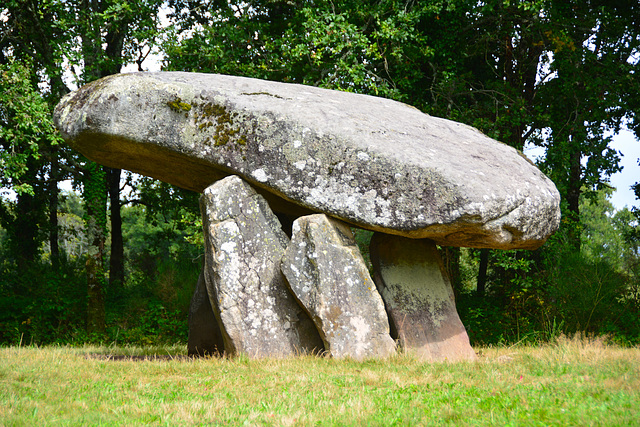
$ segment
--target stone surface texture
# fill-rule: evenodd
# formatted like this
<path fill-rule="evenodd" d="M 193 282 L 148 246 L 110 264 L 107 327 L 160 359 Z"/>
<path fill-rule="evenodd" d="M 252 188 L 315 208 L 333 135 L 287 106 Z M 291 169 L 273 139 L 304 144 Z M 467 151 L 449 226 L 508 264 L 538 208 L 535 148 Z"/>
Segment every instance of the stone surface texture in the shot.
<path fill-rule="evenodd" d="M 188 321 L 189 328 L 188 339 L 188 355 L 196 355 L 201 356 L 223 354 L 224 350 L 224 343 L 221 331 L 213 311 L 206 287 L 204 276 L 204 271 L 202 271 L 199 277 L 190 305 Z"/>
<path fill-rule="evenodd" d="M 389 333 L 389 325 L 382 300 L 376 289 L 354 240 L 350 228 L 345 224 L 321 214 L 299 217 L 293 224 L 293 235 L 282 262 L 282 269 L 294 294 L 309 313 L 317 328 L 324 342 L 326 351 L 336 358 L 349 357 L 358 360 L 369 358 L 383 358 L 395 354 L 395 344 Z"/>
<path fill-rule="evenodd" d="M 517 150 L 491 139 L 469 126 L 425 115 L 415 108 L 387 99 L 304 86 L 220 75 L 169 72 L 121 74 L 95 81 L 66 96 L 57 106 L 54 119 L 65 140 L 87 157 L 108 166 L 128 169 L 198 192 L 225 175 L 236 174 L 273 196 L 273 210 L 285 211 L 300 207 L 309 211 L 325 213 L 364 228 L 414 238 L 429 238 L 442 245 L 477 247 L 534 249 L 558 228 L 560 195 L 552 182 Z"/>
<path fill-rule="evenodd" d="M 410 353 L 426 361 L 444 361 L 475 360 L 476 356 L 469 342 L 468 336 L 456 310 L 452 288 L 437 248 L 432 241 L 425 239 L 418 240 L 378 233 L 374 233 L 370 247 L 370 253 L 374 271 L 374 279 L 386 306 L 390 321 L 399 341 L 399 345 L 404 352 Z"/>
<path fill-rule="evenodd" d="M 280 224 L 264 199 L 245 182 L 235 175 L 219 181 L 207 188 L 201 198 L 201 205 L 205 242 L 205 282 L 212 307 L 221 327 L 226 353 L 232 355 L 241 353 L 253 357 L 283 357 L 303 352 L 322 351 L 322 342 L 312 322 L 290 293 L 280 269 L 280 263 L 289 239 L 281 229 Z"/>

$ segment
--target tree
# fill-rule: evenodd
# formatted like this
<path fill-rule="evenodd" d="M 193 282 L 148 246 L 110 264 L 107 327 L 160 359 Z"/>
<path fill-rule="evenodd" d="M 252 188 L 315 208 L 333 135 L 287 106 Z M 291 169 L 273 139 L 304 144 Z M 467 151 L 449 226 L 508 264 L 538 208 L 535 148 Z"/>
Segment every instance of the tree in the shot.
<path fill-rule="evenodd" d="M 640 83 L 633 76 L 639 65 L 636 53 L 640 43 L 640 34 L 637 24 L 640 19 L 640 6 L 634 2 L 611 3 L 589 2 L 556 2 L 550 4 L 549 13 L 550 17 L 548 43 L 552 49 L 553 60 L 550 64 L 550 70 L 557 76 L 541 84 L 540 95 L 542 113 L 538 115 L 539 126 L 550 131 L 547 141 L 539 140 L 541 144 L 547 147 L 545 166 L 564 196 L 567 204 L 566 217 L 576 222 L 579 217 L 580 199 L 583 192 L 592 198 L 597 190 L 606 188 L 609 176 L 619 170 L 619 154 L 609 147 L 610 137 L 605 136 L 606 131 L 617 132 L 625 121 L 631 123 L 638 121 L 636 111 L 628 109 L 625 99 L 638 96 Z"/>
<path fill-rule="evenodd" d="M 606 136 L 626 125 L 640 136 L 638 60 L 640 45 L 640 6 L 630 1 L 525 0 L 517 2 L 501 0 L 402 1 L 398 0 L 203 1 L 169 0 L 173 25 L 163 39 L 166 69 L 224 73 L 312 85 L 392 98 L 416 106 L 427 113 L 467 123 L 520 150 L 530 144 L 545 148 L 545 155 L 539 166 L 553 179 L 563 196 L 563 236 L 567 236 L 566 250 L 578 250 L 590 226 L 585 220 L 592 206 L 584 202 L 585 195 L 598 202 L 597 190 L 606 188 L 609 175 L 618 170 L 619 154 L 610 148 Z M 123 248 L 119 242 L 120 170 L 104 169 L 53 143 L 51 129 L 40 118 L 25 122 L 32 128 L 21 128 L 16 118 L 22 113 L 35 117 L 49 110 L 72 87 L 119 71 L 124 63 L 136 63 L 140 69 L 157 35 L 159 0 L 83 0 L 7 0 L 0 8 L 0 65 L 10 78 L 17 78 L 18 93 L 0 81 L 7 89 L 0 94 L 0 154 L 3 160 L 3 185 L 19 190 L 16 202 L 4 200 L 0 212 L 8 240 L 16 244 L 14 253 L 27 264 L 37 257 L 40 245 L 47 233 L 54 263 L 57 259 L 58 180 L 71 175 L 84 184 L 90 252 L 89 280 L 103 279 L 106 229 L 107 190 L 112 224 L 109 287 L 123 280 Z M 521 280 L 523 271 L 510 267 L 539 261 L 549 255 L 539 253 L 503 257 L 485 254 L 490 274 Z M 180 200 L 180 193 L 150 184 L 141 198 L 172 192 Z M 447 250 L 447 265 L 459 270 L 460 250 Z M 95 298 L 99 312 L 104 282 L 97 282 Z M 89 324 L 99 332 L 103 321 L 100 313 Z M 512 263 L 509 268 L 489 265 L 493 262 Z M 560 250 L 560 238 L 546 250 Z M 631 225 L 623 230 L 630 236 L 635 223 L 624 220 Z M 164 205 L 165 212 L 180 211 Z"/>
<path fill-rule="evenodd" d="M 606 189 L 597 192 L 595 198 L 583 196 L 580 203 L 581 222 L 582 226 L 581 234 L 582 244 L 582 253 L 586 259 L 592 262 L 604 261 L 613 268 L 621 273 L 631 273 L 634 265 L 639 259 L 637 244 L 632 237 L 634 230 L 634 215 L 625 207 L 617 212 L 609 200 L 612 190 Z"/>
<path fill-rule="evenodd" d="M 161 2 L 157 1 L 138 1 L 134 2 L 82 0 L 70 6 L 78 19 L 78 25 L 74 28 L 81 41 L 80 52 L 84 64 L 81 80 L 85 83 L 119 72 L 125 62 L 137 54 L 139 68 L 144 47 L 156 34 L 148 28 L 156 29 L 158 12 Z M 122 236 L 122 225 L 120 197 L 120 169 L 104 168 L 92 162 L 87 162 L 84 176 L 85 196 L 87 208 L 87 231 L 89 235 L 89 246 L 87 266 L 87 274 L 89 290 L 88 331 L 103 332 L 105 327 L 104 308 L 104 249 L 106 238 L 106 201 L 105 192 L 109 193 L 112 233 L 110 284 L 114 286 L 124 281 L 124 252 Z M 132 44 L 138 51 L 130 51 Z"/>
<path fill-rule="evenodd" d="M 416 60 L 431 56 L 432 52 L 425 39 L 417 29 L 423 16 L 438 8 L 432 5 L 423 6 L 412 3 L 405 8 L 405 2 L 393 1 L 366 2 L 346 1 L 307 1 L 293 2 L 257 0 L 246 2 L 227 2 L 211 1 L 199 3 L 199 7 L 191 7 L 193 2 L 175 0 L 168 2 L 177 12 L 172 15 L 176 23 L 164 45 L 168 69 L 223 73 L 324 87 L 378 95 L 406 101 L 410 99 L 408 93 L 416 88 L 404 82 L 416 83 L 421 73 L 416 67 Z M 396 70 L 403 75 L 391 74 Z"/>
<path fill-rule="evenodd" d="M 50 114 L 49 107 L 41 96 L 32 86 L 33 73 L 28 67 L 12 60 L 0 65 L 0 149 L 0 186 L 17 192 L 17 202 L 12 205 L 3 199 L 0 208 L 0 224 L 9 232 L 9 244 L 13 249 L 19 269 L 25 268 L 26 264 L 36 259 L 43 236 L 39 228 L 46 228 L 44 209 L 39 207 L 46 198 L 47 185 L 42 179 L 42 174 L 46 173 L 46 153 L 52 152 L 59 141 L 54 129 Z"/>
<path fill-rule="evenodd" d="M 39 92 L 47 103 L 50 111 L 60 97 L 69 91 L 63 80 L 62 58 L 58 55 L 60 47 L 69 42 L 70 36 L 59 22 L 64 20 L 63 2 L 40 2 L 12 0 L 6 2 L 0 13 L 5 19 L 5 29 L 0 36 L 0 63 L 6 63 L 11 60 L 29 65 L 32 73 L 30 79 L 32 90 Z M 49 196 L 30 204 L 31 211 L 48 211 L 48 225 L 32 222 L 33 226 L 41 226 L 42 230 L 48 231 L 49 245 L 51 249 L 51 259 L 55 269 L 59 262 L 57 211 L 56 206 L 58 195 L 57 182 L 67 175 L 66 171 L 61 170 L 60 163 L 65 163 L 70 151 L 61 145 L 48 145 L 44 140 L 41 150 L 43 156 L 41 163 L 30 167 L 31 173 L 39 176 L 38 181 L 47 184 L 47 188 L 43 195 Z M 36 169 L 42 170 L 36 173 Z"/>
<path fill-rule="evenodd" d="M 142 0 L 133 2 L 116 0 L 42 1 L 15 0 L 7 2 L 0 11 L 7 25 L 0 38 L 0 59 L 3 63 L 11 58 L 31 61 L 34 70 L 30 81 L 33 92 L 39 90 L 38 84 L 47 88 L 45 96 L 50 110 L 69 89 L 64 82 L 64 64 L 68 64 L 78 84 L 86 83 L 101 77 L 119 72 L 124 63 L 135 62 L 140 67 L 150 48 L 150 44 L 157 33 L 158 11 L 162 1 Z M 103 264 L 106 229 L 105 219 L 107 182 L 111 191 L 111 207 L 115 254 L 112 258 L 115 282 L 123 279 L 119 192 L 120 170 L 109 170 L 107 174 L 98 166 L 74 155 L 64 158 L 62 165 L 85 185 L 87 233 L 90 233 L 87 268 L 89 295 L 88 324 L 90 330 L 99 332 L 104 330 L 103 280 L 104 270 Z M 40 182 L 48 178 L 50 195 L 48 206 L 52 232 L 50 242 L 52 254 L 57 251 L 57 180 L 62 178 L 60 171 L 60 152 L 52 151 L 46 160 L 46 171 L 39 176 L 35 165 L 26 169 Z M 47 209 L 43 207 L 33 211 L 43 212 Z M 37 229 L 39 224 L 34 222 L 32 226 Z"/>
<path fill-rule="evenodd" d="M 428 113 L 468 123 L 521 151 L 528 144 L 542 146 L 547 153 L 540 167 L 553 179 L 563 196 L 564 227 L 569 226 L 572 245 L 579 249 L 579 197 L 606 187 L 610 175 L 618 171 L 619 154 L 610 147 L 605 131 L 617 132 L 625 121 L 635 127 L 640 81 L 634 77 L 638 64 L 640 7 L 633 2 L 618 3 L 545 0 L 515 2 L 492 0 L 479 3 L 471 0 L 411 2 L 385 0 L 360 2 L 346 0 L 304 2 L 209 2 L 198 8 L 189 7 L 190 2 L 173 1 L 169 3 L 180 12 L 175 34 L 165 42 L 168 69 L 216 72 L 287 81 L 388 97 L 412 104 Z"/>
<path fill-rule="evenodd" d="M 634 247 L 636 248 L 636 253 L 640 254 L 638 247 L 640 246 L 640 205 L 632 208 L 632 213 L 636 220 L 634 230 L 630 231 L 627 238 L 634 243 Z M 640 203 L 640 181 L 632 186 L 636 198 Z M 640 165 L 640 158 L 637 163 Z"/>

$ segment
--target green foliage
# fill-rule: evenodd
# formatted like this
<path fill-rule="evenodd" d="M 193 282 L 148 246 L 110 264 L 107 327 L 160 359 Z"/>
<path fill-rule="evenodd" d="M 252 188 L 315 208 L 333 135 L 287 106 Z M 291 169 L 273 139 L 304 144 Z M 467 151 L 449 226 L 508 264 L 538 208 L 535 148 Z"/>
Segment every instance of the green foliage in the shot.
<path fill-rule="evenodd" d="M 186 213 L 175 203 L 176 211 L 167 210 L 149 215 L 144 204 L 123 208 L 123 227 L 126 242 L 127 274 L 124 286 L 111 288 L 103 280 L 105 305 L 105 333 L 86 333 L 87 285 L 84 275 L 86 246 L 84 238 L 83 201 L 74 193 L 62 193 L 60 219 L 64 232 L 60 233 L 63 258 L 59 272 L 52 271 L 46 262 L 46 251 L 41 262 L 30 265 L 26 272 L 20 270 L 12 260 L 4 232 L 0 234 L 0 344 L 34 343 L 39 345 L 50 343 L 134 343 L 142 345 L 185 342 L 188 330 L 187 325 L 189 302 L 200 271 L 202 247 L 189 241 L 192 232 L 201 237 L 201 230 L 185 219 Z"/>
<path fill-rule="evenodd" d="M 82 286 L 83 280 L 79 264 L 64 261 L 58 273 L 51 271 L 46 264 L 33 263 L 27 271 L 16 270 L 12 265 L 5 261 L 0 264 L 0 333 L 0 344 L 36 344 L 67 343 L 73 341 L 76 335 L 84 329 L 84 317 L 86 302 L 86 287 Z"/>
<path fill-rule="evenodd" d="M 418 30 L 422 19 L 438 7 L 428 6 L 400 7 L 401 2 L 388 1 L 373 5 L 368 2 L 341 1 L 337 3 L 328 1 L 291 3 L 254 1 L 223 4 L 213 1 L 205 2 L 198 8 L 188 7 L 188 2 L 170 1 L 170 5 L 178 11 L 174 16 L 177 22 L 163 43 L 168 69 L 213 72 L 304 84 L 384 96 L 408 101 L 414 87 L 423 82 L 423 73 L 416 61 L 430 57 L 432 53 L 429 42 Z"/>
<path fill-rule="evenodd" d="M 36 261 L 40 254 L 40 246 L 46 235 L 43 229 L 46 222 L 45 213 L 42 209 L 43 196 L 42 187 L 33 187 L 36 191 L 34 196 L 27 193 L 20 194 L 15 201 L 7 199 L 0 199 L 0 225 L 6 230 L 6 238 L 4 248 L 6 250 L 5 255 L 11 262 L 24 268 L 31 262 Z"/>
<path fill-rule="evenodd" d="M 640 205 L 633 208 L 631 212 L 631 217 L 627 216 L 626 220 L 630 227 L 625 227 L 624 237 L 626 242 L 629 244 L 636 256 L 636 258 L 640 258 Z M 640 202 L 640 181 L 635 184 L 632 187 L 634 191 L 637 201 Z M 635 268 L 637 272 L 640 271 L 637 264 L 636 264 Z M 640 278 L 640 274 L 635 277 Z M 640 158 L 638 162 L 640 166 Z"/>
<path fill-rule="evenodd" d="M 623 276 L 615 271 L 611 265 L 603 261 L 591 262 L 585 259 L 583 255 L 578 253 L 568 253 L 558 261 L 551 275 L 551 285 L 549 289 L 549 298 L 553 301 L 556 315 L 563 320 L 566 332 L 573 332 L 582 331 L 590 333 L 605 333 L 635 329 L 635 339 L 639 339 L 640 325 L 637 321 L 627 325 L 619 323 L 623 313 L 630 308 L 624 299 L 626 292 L 626 284 Z"/>
<path fill-rule="evenodd" d="M 605 131 L 617 132 L 624 122 L 635 129 L 640 83 L 636 76 L 640 43 L 636 24 L 640 16 L 638 4 L 596 4 L 574 1 L 545 0 L 521 2 L 489 1 L 480 3 L 463 0 L 448 2 L 351 1 L 287 2 L 204 2 L 195 9 L 187 2 L 175 0 L 168 3 L 175 9 L 176 26 L 164 42 L 167 69 L 214 72 L 305 84 L 388 97 L 414 105 L 428 113 L 468 123 L 495 138 L 522 150 L 527 143 L 539 146 L 547 151 L 540 167 L 554 180 L 563 197 L 563 216 L 578 223 L 580 193 L 591 194 L 606 187 L 610 176 L 619 170 L 619 154 L 610 147 Z M 578 247 L 580 232 L 568 234 Z"/>
<path fill-rule="evenodd" d="M 619 273 L 633 274 L 633 265 L 638 262 L 639 253 L 638 248 L 638 242 L 633 239 L 638 224 L 631 211 L 627 208 L 616 211 L 608 198 L 612 191 L 608 189 L 596 193 L 590 198 L 583 197 L 580 204 L 581 220 L 581 253 L 588 259 L 594 262 L 604 261 Z"/>
<path fill-rule="evenodd" d="M 370 271 L 372 271 L 372 266 L 369 251 L 369 247 L 373 232 L 368 230 L 352 227 L 351 229 L 353 233 L 355 242 L 363 257 L 366 264 Z"/>
<path fill-rule="evenodd" d="M 85 201 L 86 210 L 84 220 L 91 226 L 95 226 L 103 233 L 107 233 L 107 212 L 106 175 L 103 166 L 94 162 L 88 161 L 85 167 L 86 171 L 83 182 L 83 190 L 82 194 Z"/>
<path fill-rule="evenodd" d="M 151 345 L 182 344 L 186 343 L 188 335 L 187 317 L 184 310 L 168 310 L 159 300 L 147 297 L 142 305 L 127 308 L 127 312 L 110 310 L 107 313 L 107 331 L 105 335 L 85 338 L 81 342 L 104 343 L 114 345 L 121 343 L 132 345 L 150 346 Z"/>
<path fill-rule="evenodd" d="M 553 323 L 548 314 L 550 308 L 544 290 L 544 282 L 536 267 L 535 262 L 526 251 L 491 251 L 490 268 L 488 275 L 488 284 L 486 293 L 482 295 L 468 290 L 459 296 L 458 307 L 463 323 L 467 326 L 470 338 L 474 343 L 483 344 L 516 343 L 524 340 L 534 342 L 554 338 Z"/>
<path fill-rule="evenodd" d="M 106 334 L 97 338 L 97 342 L 145 345 L 186 343 L 188 331 L 188 308 L 200 271 L 200 265 L 188 257 L 175 254 L 171 257 L 155 259 L 152 269 L 148 273 L 138 268 L 132 269 L 128 275 L 124 288 L 107 292 L 107 323 Z M 145 264 L 147 269 L 152 262 L 149 254 L 146 260 L 137 259 Z"/>
<path fill-rule="evenodd" d="M 83 258 L 87 250 L 87 239 L 83 217 L 85 213 L 82 198 L 78 193 L 73 191 L 69 192 L 61 192 L 59 196 L 58 209 L 59 245 L 62 254 L 72 260 Z M 45 256 L 50 249 L 47 247 L 45 251 Z"/>
<path fill-rule="evenodd" d="M 0 63 L 0 187 L 10 188 L 19 194 L 24 193 L 34 195 L 33 184 L 23 179 L 27 173 L 30 162 L 39 160 L 42 154 L 43 146 L 51 146 L 59 143 L 60 138 L 54 128 L 50 113 L 50 108 L 32 84 L 33 74 L 29 67 L 17 61 L 9 61 L 7 65 Z"/>
<path fill-rule="evenodd" d="M 352 1 L 286 1 L 254 0 L 239 2 L 169 0 L 173 24 L 162 37 L 166 69 L 214 72 L 305 84 L 387 97 L 409 103 L 428 113 L 472 124 L 487 134 L 520 149 L 529 143 L 546 149 L 540 165 L 561 190 L 564 217 L 561 229 L 544 248 L 534 252 L 491 252 L 486 296 L 474 293 L 478 267 L 478 251 L 462 249 L 451 252 L 460 312 L 473 342 L 488 343 L 549 340 L 561 332 L 582 331 L 606 333 L 627 344 L 640 342 L 640 239 L 638 210 L 614 212 L 601 191 L 618 167 L 619 154 L 610 148 L 606 131 L 616 132 L 624 123 L 639 134 L 638 25 L 640 9 L 634 2 L 608 3 L 550 0 L 520 1 Z M 157 42 L 160 0 L 86 2 L 9 0 L 3 4 L 0 44 L 0 185 L 19 192 L 17 200 L 2 199 L 0 206 L 1 342 L 14 342 L 20 336 L 33 342 L 152 342 L 184 340 L 187 304 L 199 270 L 203 245 L 197 195 L 144 178 L 134 182 L 134 200 L 123 201 L 126 283 L 112 290 L 106 285 L 102 258 L 108 255 L 105 176 L 101 166 L 82 160 L 59 147 L 48 112 L 66 90 L 65 80 L 69 70 L 78 84 L 119 71 L 124 63 L 136 63 L 139 69 Z M 86 282 L 80 279 L 85 254 L 91 254 L 89 277 L 97 277 L 107 303 L 105 332 L 90 335 L 82 331 L 87 300 Z M 59 204 L 61 215 L 55 216 L 55 182 L 71 173 L 78 183 L 84 175 L 84 216 L 72 195 Z M 56 273 L 47 269 L 52 244 L 42 245 L 48 231 L 60 230 L 63 267 Z M 367 259 L 369 233 L 356 230 L 356 239 Z M 177 98 L 169 105 L 181 114 L 190 107 Z"/>
<path fill-rule="evenodd" d="M 481 297 L 472 291 L 463 292 L 459 297 L 457 303 L 461 319 L 467 327 L 472 343 L 483 344 L 513 343 L 522 341 L 535 342 L 547 341 L 556 337 L 561 333 L 568 334 L 583 332 L 598 335 L 607 335 L 612 339 L 622 343 L 633 345 L 640 343 L 640 303 L 637 270 L 621 268 L 619 263 L 612 262 L 607 256 L 595 257 L 587 250 L 576 252 L 565 228 L 560 230 L 543 248 L 533 252 L 511 251 L 492 251 L 487 293 Z M 638 257 L 628 256 L 626 263 L 637 265 Z M 600 220 L 607 219 L 612 219 L 604 215 Z"/>
<path fill-rule="evenodd" d="M 191 242 L 192 232 L 201 237 L 201 230 L 185 219 L 187 213 L 182 211 L 183 207 L 175 202 L 156 205 L 151 209 L 142 204 L 123 208 L 123 235 L 127 244 L 125 248 L 125 273 L 126 281 L 122 288 L 108 289 L 106 297 L 107 317 L 106 335 L 99 338 L 100 342 L 118 342 L 144 345 L 165 343 L 186 342 L 188 329 L 187 324 L 189 303 L 200 272 L 203 247 Z M 159 185 L 165 189 L 166 184 L 150 182 L 152 186 Z"/>
<path fill-rule="evenodd" d="M 202 223 L 199 207 L 199 194 L 178 188 L 162 182 L 143 177 L 136 180 L 137 199 L 132 202 L 134 206 L 123 208 L 123 220 L 127 225 L 123 235 L 128 244 L 126 258 L 134 262 L 139 256 L 146 254 L 155 259 L 166 259 L 181 256 L 195 258 L 200 256 L 203 251 L 204 245 L 202 233 Z"/>
<path fill-rule="evenodd" d="M 49 171 L 47 165 L 47 159 L 55 149 L 60 139 L 53 127 L 49 106 L 38 91 L 34 82 L 36 78 L 35 71 L 28 66 L 28 62 L 8 59 L 6 63 L 0 63 L 0 224 L 7 232 L 7 244 L 10 248 L 15 262 L 22 264 L 34 261 L 38 257 L 40 244 L 46 236 L 47 184 L 43 179 Z M 5 198 L 7 189 L 17 192 L 17 198 Z"/>

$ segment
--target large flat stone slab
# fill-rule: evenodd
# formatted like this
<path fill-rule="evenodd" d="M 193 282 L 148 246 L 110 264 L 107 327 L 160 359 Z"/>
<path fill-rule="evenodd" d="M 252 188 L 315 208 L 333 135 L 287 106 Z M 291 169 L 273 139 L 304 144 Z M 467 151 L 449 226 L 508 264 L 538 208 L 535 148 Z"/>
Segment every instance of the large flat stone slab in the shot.
<path fill-rule="evenodd" d="M 560 195 L 551 181 L 521 154 L 467 126 L 421 113 L 415 108 L 387 99 L 297 85 L 218 75 L 172 72 L 168 73 L 137 73 L 111 76 L 89 84 L 63 98 L 55 112 L 55 121 L 66 141 L 89 158 L 108 166 L 132 170 L 195 191 L 202 191 L 214 181 L 234 173 L 274 196 L 273 200 L 292 203 L 279 205 L 270 201 L 274 209 L 286 211 L 298 207 L 327 214 L 367 229 L 414 238 L 429 238 L 442 245 L 513 249 L 538 247 L 558 228 Z"/>
<path fill-rule="evenodd" d="M 369 273 L 348 226 L 323 214 L 300 217 L 294 222 L 292 239 L 286 250 L 282 263 L 282 269 L 287 279 L 292 292 L 309 313 L 316 326 L 325 345 L 325 350 L 337 358 L 349 357 L 358 360 L 370 358 L 385 358 L 395 354 L 395 344 L 390 335 L 389 324 L 382 300 Z"/>

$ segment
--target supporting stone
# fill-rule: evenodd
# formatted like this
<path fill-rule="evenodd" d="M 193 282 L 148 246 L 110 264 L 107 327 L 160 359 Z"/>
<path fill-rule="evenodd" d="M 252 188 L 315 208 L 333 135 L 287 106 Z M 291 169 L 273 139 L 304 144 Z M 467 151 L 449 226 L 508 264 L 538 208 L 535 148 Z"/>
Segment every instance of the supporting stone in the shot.
<path fill-rule="evenodd" d="M 292 239 L 287 249 L 282 262 L 282 269 L 294 294 L 309 313 L 317 327 L 324 342 L 326 350 L 335 358 L 349 357 L 359 360 L 370 358 L 383 358 L 395 354 L 395 344 L 389 333 L 389 324 L 384 308 L 383 302 L 377 291 L 348 226 L 323 214 L 300 217 L 294 222 Z"/>
<path fill-rule="evenodd" d="M 188 345 L 187 344 L 189 356 L 201 356 L 221 354 L 224 352 L 224 345 L 221 331 L 213 311 L 206 287 L 204 276 L 204 271 L 201 271 L 194 294 L 191 301 L 188 322 L 189 326 Z"/>
<path fill-rule="evenodd" d="M 229 354 L 245 354 L 251 357 L 283 357 L 303 352 L 322 351 L 322 343 L 311 321 L 290 293 L 280 269 L 280 263 L 286 246 L 289 240 L 281 228 L 280 224 L 262 196 L 258 195 L 247 183 L 234 175 L 215 183 L 206 189 L 201 199 L 205 245 L 205 282 L 214 312 L 222 330 L 225 352 Z"/>
<path fill-rule="evenodd" d="M 468 335 L 457 313 L 452 288 L 437 248 L 434 242 L 424 239 L 418 240 L 378 233 L 374 233 L 371 242 L 370 251 L 374 272 L 374 279 L 384 301 L 392 326 L 397 332 L 400 347 L 406 352 L 413 354 L 425 361 L 442 361 L 475 360 L 476 356 L 469 343 Z"/>

